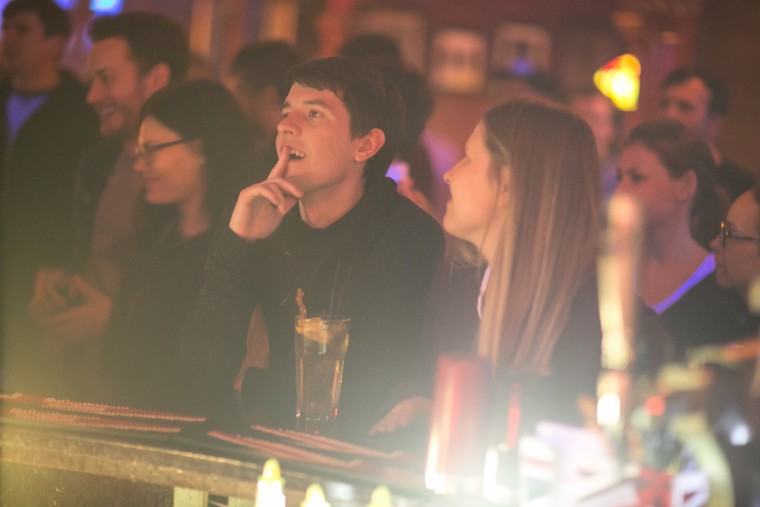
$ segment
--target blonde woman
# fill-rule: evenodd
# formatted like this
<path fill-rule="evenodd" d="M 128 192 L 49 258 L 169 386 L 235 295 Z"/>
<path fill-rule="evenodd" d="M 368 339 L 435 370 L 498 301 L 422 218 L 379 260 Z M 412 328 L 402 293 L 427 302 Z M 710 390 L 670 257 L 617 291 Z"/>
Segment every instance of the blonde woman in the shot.
<path fill-rule="evenodd" d="M 533 100 L 516 100 L 488 111 L 467 141 L 464 158 L 443 176 L 452 191 L 443 222 L 446 232 L 475 246 L 487 264 L 478 305 L 482 318 L 476 346 L 477 354 L 489 358 L 504 385 L 517 380 L 522 386 L 524 413 L 529 421 L 544 419 L 582 423 L 577 401 L 584 396 L 594 396 L 600 361 L 601 336 L 595 278 L 598 226 L 598 165 L 593 135 L 585 122 L 565 108 Z M 400 402 L 373 430 L 377 433 L 392 431 L 425 412 L 427 405 L 421 397 Z"/>

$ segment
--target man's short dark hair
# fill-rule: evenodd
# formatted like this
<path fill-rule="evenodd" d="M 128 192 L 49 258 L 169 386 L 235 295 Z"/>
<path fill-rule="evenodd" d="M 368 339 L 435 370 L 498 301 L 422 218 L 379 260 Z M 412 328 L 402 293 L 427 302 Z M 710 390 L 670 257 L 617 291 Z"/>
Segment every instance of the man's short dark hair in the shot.
<path fill-rule="evenodd" d="M 288 69 L 302 62 L 303 58 L 295 47 L 287 42 L 279 41 L 262 41 L 248 45 L 240 50 L 233 61 L 230 72 L 238 76 L 247 87 L 254 93 L 258 93 L 267 86 L 275 86 L 281 101 L 285 99 L 290 89 L 285 77 Z"/>
<path fill-rule="evenodd" d="M 708 112 L 710 116 L 725 116 L 728 111 L 728 92 L 725 85 L 722 80 L 712 73 L 706 70 L 695 67 L 681 67 L 674 70 L 661 82 L 661 89 L 663 90 L 672 86 L 681 84 L 693 78 L 699 79 L 709 91 L 710 95 L 708 106 Z"/>
<path fill-rule="evenodd" d="M 123 38 L 127 43 L 141 75 L 145 75 L 157 64 L 164 63 L 171 69 L 171 83 L 183 80 L 186 76 L 189 65 L 189 48 L 187 36 L 184 29 L 176 22 L 168 18 L 154 13 L 138 11 L 134 11 L 111 16 L 103 16 L 95 18 L 89 28 L 89 34 L 92 40 L 96 42 L 113 37 Z"/>
<path fill-rule="evenodd" d="M 329 90 L 336 94 L 343 102 L 350 116 L 351 133 L 354 138 L 368 134 L 374 127 L 382 130 L 385 135 L 385 143 L 377 153 L 367 161 L 365 168 L 365 178 L 370 179 L 378 179 L 384 176 L 399 146 L 404 118 L 404 109 L 403 100 L 397 87 L 377 69 L 361 63 L 340 58 L 333 57 L 315 60 L 291 68 L 288 74 L 289 82 L 320 90 Z"/>
<path fill-rule="evenodd" d="M 44 33 L 45 37 L 60 36 L 66 39 L 71 35 L 71 22 L 67 12 L 63 9 L 53 0 L 11 0 L 3 10 L 2 15 L 4 20 L 23 12 L 35 12 L 44 28 Z"/>

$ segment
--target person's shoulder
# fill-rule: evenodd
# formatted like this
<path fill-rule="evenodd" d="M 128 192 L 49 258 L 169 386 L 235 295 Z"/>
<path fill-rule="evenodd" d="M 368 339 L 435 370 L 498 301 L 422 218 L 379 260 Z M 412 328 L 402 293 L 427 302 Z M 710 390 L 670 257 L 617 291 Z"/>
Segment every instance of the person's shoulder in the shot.
<path fill-rule="evenodd" d="M 738 196 L 747 191 L 758 181 L 758 176 L 747 169 L 729 160 L 724 160 L 716 165 L 715 174 L 715 181 L 717 185 L 725 188 L 728 192 L 730 201 L 735 200 Z"/>
<path fill-rule="evenodd" d="M 730 298 L 734 292 L 723 288 L 717 283 L 716 273 L 713 271 L 696 283 L 689 291 L 687 291 L 684 297 L 689 296 L 693 297 L 697 296 L 714 297 L 718 297 L 722 298 L 727 296 Z"/>
<path fill-rule="evenodd" d="M 416 228 L 438 233 L 443 234 L 437 221 L 428 213 L 407 198 L 399 194 L 396 190 L 394 182 L 387 177 L 383 183 L 383 190 L 387 195 L 387 206 L 382 211 L 386 214 L 388 221 L 399 227 Z"/>
<path fill-rule="evenodd" d="M 386 256 L 414 257 L 436 265 L 442 259 L 445 246 L 444 234 L 439 225 L 431 216 L 405 197 L 399 195 L 392 180 L 388 179 L 380 186 L 374 181 L 375 188 L 371 190 L 373 203 L 363 214 L 361 229 L 373 245 Z"/>
<path fill-rule="evenodd" d="M 84 98 L 88 91 L 88 87 L 77 77 L 71 72 L 65 69 L 60 69 L 59 72 L 60 80 L 58 89 L 64 92 L 73 94 L 80 95 Z"/>
<path fill-rule="evenodd" d="M 720 172 L 733 173 L 748 173 L 749 171 L 733 161 L 724 159 L 719 163 L 715 165 L 716 169 L 720 174 Z"/>
<path fill-rule="evenodd" d="M 40 111 L 49 127 L 57 129 L 70 138 L 82 138 L 86 139 L 84 146 L 92 145 L 97 138 L 98 124 L 98 117 L 93 108 L 87 102 L 88 87 L 69 71 L 59 70 L 60 79 L 58 85 L 51 91 L 45 104 Z"/>
<path fill-rule="evenodd" d="M 98 160 L 105 158 L 111 159 L 115 163 L 116 159 L 120 153 L 123 147 L 119 140 L 107 138 L 101 138 L 90 147 L 85 153 L 83 157 L 83 161 Z"/>
<path fill-rule="evenodd" d="M 103 139 L 101 138 L 87 149 L 82 156 L 79 166 L 80 178 L 89 178 L 93 173 L 100 174 L 104 172 L 110 174 L 114 167 L 122 149 L 121 143 L 114 139 Z"/>
<path fill-rule="evenodd" d="M 698 314 L 705 315 L 704 311 L 709 315 L 718 314 L 729 320 L 733 318 L 744 318 L 750 314 L 742 298 L 737 292 L 722 287 L 717 283 L 716 274 L 712 272 L 695 285 L 688 291 L 684 295 L 674 306 L 679 305 L 692 311 L 697 308 L 700 308 Z"/>
<path fill-rule="evenodd" d="M 601 337 L 601 327 L 598 310 L 599 306 L 597 277 L 595 272 L 591 270 L 582 279 L 570 303 L 570 311 L 566 328 L 575 329 L 583 329 L 586 334 L 595 338 Z"/>
<path fill-rule="evenodd" d="M 594 302 L 598 300 L 598 279 L 596 271 L 592 268 L 590 268 L 580 280 L 578 287 L 574 296 L 573 301 L 584 302 L 590 301 Z"/>
<path fill-rule="evenodd" d="M 10 93 L 11 91 L 11 84 L 10 79 L 0 79 L 0 100 L 5 101 Z"/>
<path fill-rule="evenodd" d="M 714 271 L 693 287 L 678 301 L 661 315 L 677 346 L 681 340 L 680 349 L 684 349 L 684 339 L 687 346 L 692 346 L 710 343 L 722 343 L 753 334 L 757 331 L 753 326 L 754 319 L 742 297 L 737 292 L 718 286 Z"/>

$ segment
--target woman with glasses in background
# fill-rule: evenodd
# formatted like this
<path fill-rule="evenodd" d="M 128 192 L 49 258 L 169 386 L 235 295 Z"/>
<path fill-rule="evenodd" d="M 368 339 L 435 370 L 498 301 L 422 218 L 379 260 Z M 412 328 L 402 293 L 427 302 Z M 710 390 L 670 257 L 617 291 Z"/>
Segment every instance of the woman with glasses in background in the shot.
<path fill-rule="evenodd" d="M 716 213 L 714 189 L 711 176 L 714 170 L 714 160 L 706 144 L 677 122 L 665 120 L 642 123 L 631 132 L 619 159 L 617 192 L 629 194 L 637 200 L 642 208 L 644 234 L 637 276 L 637 291 L 642 300 L 661 317 L 680 356 L 696 346 L 731 342 L 750 333 L 750 316 L 742 300 L 734 293 L 718 286 L 716 281 L 714 256 L 695 237 L 713 237 L 717 234 L 719 218 Z"/>
<path fill-rule="evenodd" d="M 134 168 L 142 177 L 143 195 L 147 218 L 140 232 L 140 252 L 127 270 L 121 291 L 114 304 L 106 342 L 108 372 L 113 378 L 113 402 L 147 408 L 192 412 L 199 408 L 193 394 L 187 390 L 181 367 L 179 337 L 187 313 L 202 285 L 204 267 L 214 227 L 221 212 L 234 202 L 240 189 L 247 185 L 243 172 L 251 170 L 248 135 L 245 119 L 233 97 L 220 85 L 211 81 L 192 81 L 173 88 L 160 91 L 150 98 L 143 107 Z"/>
<path fill-rule="evenodd" d="M 715 252 L 716 276 L 718 284 L 722 287 L 739 292 L 749 304 L 749 291 L 754 281 L 760 282 L 760 183 L 756 183 L 752 189 L 739 196 L 733 203 L 728 211 L 726 219 L 721 224 L 721 233 L 712 241 L 711 246 Z"/>

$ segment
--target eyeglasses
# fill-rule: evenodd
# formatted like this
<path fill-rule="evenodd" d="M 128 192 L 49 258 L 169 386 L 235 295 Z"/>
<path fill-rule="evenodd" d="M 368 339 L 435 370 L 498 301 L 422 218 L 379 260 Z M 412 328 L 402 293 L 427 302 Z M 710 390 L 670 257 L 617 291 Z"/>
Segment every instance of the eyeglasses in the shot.
<path fill-rule="evenodd" d="M 134 155 L 136 158 L 140 158 L 144 160 L 150 160 L 155 152 L 176 145 L 191 142 L 197 140 L 191 138 L 183 139 L 157 144 L 138 144 L 134 150 Z"/>
<path fill-rule="evenodd" d="M 727 239 L 732 238 L 739 240 L 744 241 L 760 244 L 760 238 L 748 236 L 732 231 L 729 224 L 725 222 L 720 222 L 721 234 L 721 248 L 725 247 Z"/>

